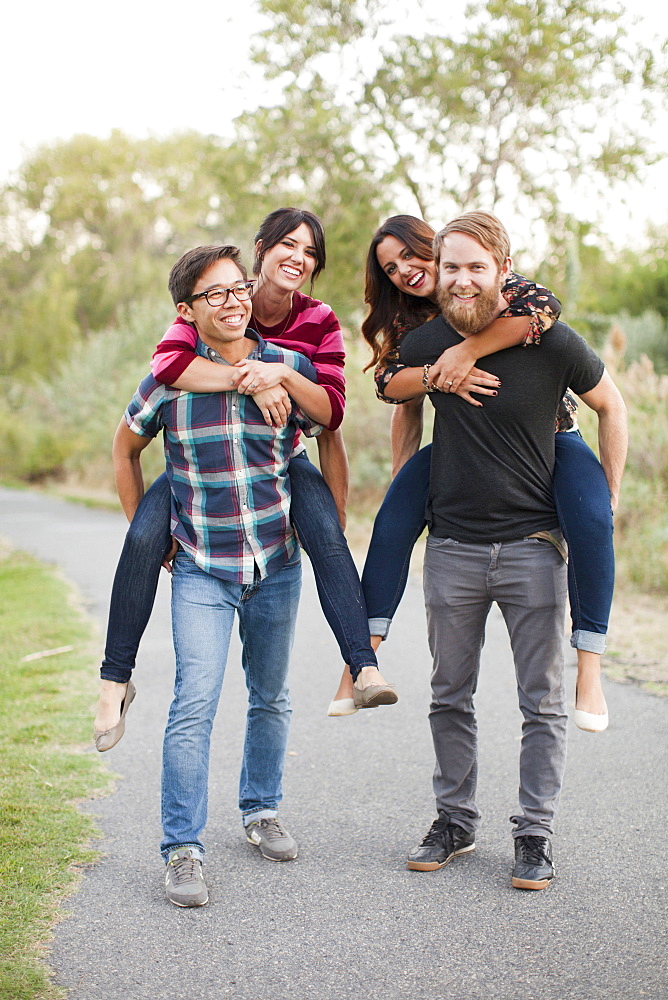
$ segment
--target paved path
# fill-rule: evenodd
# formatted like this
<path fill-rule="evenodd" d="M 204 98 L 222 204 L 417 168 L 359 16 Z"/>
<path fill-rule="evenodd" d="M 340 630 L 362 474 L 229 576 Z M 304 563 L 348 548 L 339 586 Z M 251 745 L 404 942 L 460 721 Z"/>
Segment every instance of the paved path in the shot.
<path fill-rule="evenodd" d="M 309 569 L 305 581 L 293 670 L 293 725 L 286 770 L 283 816 L 301 844 L 299 860 L 281 865 L 267 862 L 244 840 L 235 804 L 245 698 L 237 648 L 233 648 L 214 737 L 210 818 L 206 835 L 210 905 L 200 910 L 178 910 L 164 901 L 159 854 L 159 760 L 173 671 L 166 579 L 136 673 L 138 696 L 130 714 L 126 737 L 106 759 L 121 776 L 115 795 L 83 805 L 104 830 L 104 859 L 87 874 L 80 891 L 68 901 L 71 917 L 58 926 L 50 958 L 58 983 L 71 989 L 71 1000 L 199 1000 L 232 997 L 238 1000 L 358 1000 L 460 1000 L 599 1000 L 667 997 L 666 938 L 666 731 L 668 704 L 629 686 L 606 684 L 612 723 L 607 733 L 596 737 L 571 728 L 569 762 L 555 847 L 559 879 L 546 892 L 524 893 L 510 888 L 511 843 L 508 817 L 515 806 L 520 725 L 509 648 L 499 614 L 490 616 L 478 702 L 481 732 L 479 801 L 485 815 L 476 852 L 435 873 L 407 872 L 404 855 L 425 833 L 435 814 L 430 786 L 432 755 L 427 720 L 429 664 L 419 583 L 411 583 L 383 656 L 383 668 L 400 690 L 400 704 L 339 720 L 324 717 L 340 671 L 336 652 L 318 606 Z M 2 535 L 44 559 L 58 563 L 83 594 L 93 616 L 102 624 L 114 566 L 125 528 L 124 518 L 27 493 L 2 490 Z"/>

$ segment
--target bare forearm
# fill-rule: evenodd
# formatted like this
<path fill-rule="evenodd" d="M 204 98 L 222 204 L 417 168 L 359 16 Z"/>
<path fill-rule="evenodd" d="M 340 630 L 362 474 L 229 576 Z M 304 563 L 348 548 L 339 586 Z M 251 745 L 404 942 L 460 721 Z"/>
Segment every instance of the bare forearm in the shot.
<path fill-rule="evenodd" d="M 142 439 L 133 433 L 122 420 L 117 429 L 114 439 L 112 451 L 114 469 L 117 492 L 128 521 L 132 521 L 135 512 L 144 494 L 144 484 L 140 456 L 144 447 L 149 443 L 150 439 Z"/>
<path fill-rule="evenodd" d="M 597 413 L 599 424 L 598 431 L 599 457 L 610 489 L 612 510 L 616 508 L 626 459 L 628 443 L 627 413 L 625 404 L 619 391 L 610 377 L 609 372 L 604 371 L 599 384 L 592 390 L 581 395 L 582 400 Z"/>
<path fill-rule="evenodd" d="M 311 381 L 293 369 L 286 367 L 286 372 L 281 381 L 290 396 L 303 412 L 311 419 L 326 428 L 332 422 L 332 408 L 328 393 L 323 386 Z M 341 448 L 345 455 L 345 448 Z"/>
<path fill-rule="evenodd" d="M 403 466 L 418 450 L 421 442 L 423 426 L 423 398 L 407 401 L 404 405 L 394 407 L 391 425 L 392 475 L 393 479 Z"/>
<path fill-rule="evenodd" d="M 603 411 L 599 412 L 599 418 L 598 439 L 600 460 L 607 480 L 611 495 L 611 505 L 614 512 L 617 507 L 628 447 L 628 436 L 626 416 L 626 408 L 622 402 L 623 411 L 618 410 L 613 412 Z"/>
<path fill-rule="evenodd" d="M 333 496 L 341 525 L 345 530 L 346 520 L 346 512 L 349 484 L 349 465 L 341 429 L 333 431 L 324 430 L 317 438 L 321 472 Z"/>
<path fill-rule="evenodd" d="M 466 346 L 474 364 L 481 358 L 505 349 L 522 344 L 526 338 L 530 326 L 529 319 L 524 317 L 505 317 L 498 318 L 481 331 L 467 336 L 462 347 Z"/>
<path fill-rule="evenodd" d="M 197 355 L 193 354 L 190 364 L 174 383 L 174 387 L 187 392 L 206 392 L 229 391 L 235 387 L 232 378 L 232 372 L 229 366 L 219 364 Z"/>

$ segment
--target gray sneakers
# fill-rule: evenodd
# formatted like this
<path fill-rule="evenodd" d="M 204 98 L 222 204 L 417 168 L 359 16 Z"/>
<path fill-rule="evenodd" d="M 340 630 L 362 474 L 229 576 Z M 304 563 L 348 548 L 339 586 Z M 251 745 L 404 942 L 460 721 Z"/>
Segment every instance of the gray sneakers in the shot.
<path fill-rule="evenodd" d="M 298 847 L 295 841 L 277 817 L 268 817 L 250 823 L 245 829 L 248 842 L 259 847 L 263 857 L 275 861 L 285 861 L 295 859 L 298 853 Z"/>
<path fill-rule="evenodd" d="M 166 868 L 165 883 L 167 899 L 177 906 L 185 907 L 204 906 L 208 901 L 208 891 L 202 875 L 202 864 L 199 858 L 195 857 L 189 848 L 181 848 L 171 853 Z"/>

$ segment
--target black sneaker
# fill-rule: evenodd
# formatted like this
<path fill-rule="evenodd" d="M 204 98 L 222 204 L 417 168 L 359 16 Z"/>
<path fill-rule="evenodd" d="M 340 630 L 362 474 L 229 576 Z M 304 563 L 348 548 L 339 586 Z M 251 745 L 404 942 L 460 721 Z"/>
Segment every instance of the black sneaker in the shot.
<path fill-rule="evenodd" d="M 552 850 L 550 840 L 546 837 L 526 835 L 515 838 L 515 863 L 512 875 L 512 886 L 516 888 L 538 890 L 543 889 L 550 885 L 556 875 L 552 860 Z"/>
<path fill-rule="evenodd" d="M 407 865 L 409 869 L 421 871 L 432 871 L 444 867 L 456 856 L 475 850 L 475 839 L 473 834 L 452 823 L 444 816 L 440 816 L 435 821 L 419 846 L 408 855 Z"/>

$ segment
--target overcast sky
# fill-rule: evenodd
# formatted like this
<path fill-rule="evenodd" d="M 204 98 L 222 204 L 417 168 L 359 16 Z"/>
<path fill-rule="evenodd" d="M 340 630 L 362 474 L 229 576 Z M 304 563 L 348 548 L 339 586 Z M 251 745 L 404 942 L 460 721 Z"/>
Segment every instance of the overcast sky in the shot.
<path fill-rule="evenodd" d="M 272 102 L 272 93 L 248 58 L 251 37 L 262 25 L 250 2 L 233 4 L 228 0 L 200 0 L 192 5 L 174 0 L 117 0 L 112 4 L 95 4 L 87 0 L 15 2 L 3 14 L 4 51 L 0 63 L 0 86 L 3 97 L 0 183 L 31 149 L 45 141 L 84 132 L 104 136 L 115 126 L 134 135 L 165 134 L 184 127 L 221 135 L 231 134 L 230 121 L 245 109 Z M 632 197 L 633 212 L 662 221 L 668 218 L 665 193 L 668 188 L 668 167 L 665 162 Z M 655 0 L 626 0 L 625 6 L 641 19 L 642 32 L 668 39 L 668 6 Z M 446 5 L 443 0 L 428 0 L 434 15 L 443 19 L 450 30 L 465 6 Z M 388 7 L 403 8 L 396 0 L 388 0 Z M 663 128 L 668 140 L 668 115 Z"/>

